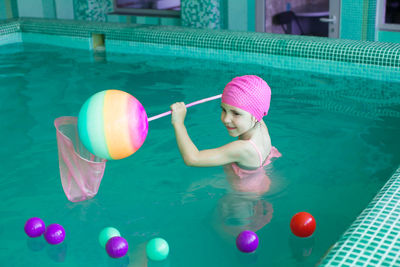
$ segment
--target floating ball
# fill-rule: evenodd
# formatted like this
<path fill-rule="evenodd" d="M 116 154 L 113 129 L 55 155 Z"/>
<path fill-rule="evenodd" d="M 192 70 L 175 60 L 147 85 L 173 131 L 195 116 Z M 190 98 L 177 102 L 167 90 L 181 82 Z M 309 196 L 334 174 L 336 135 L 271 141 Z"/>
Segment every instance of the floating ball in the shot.
<path fill-rule="evenodd" d="M 29 219 L 28 219 L 24 227 L 25 232 L 28 236 L 32 238 L 41 236 L 45 231 L 45 224 L 42 219 L 41 219 L 37 217 L 33 217 Z"/>
<path fill-rule="evenodd" d="M 151 240 L 147 243 L 146 249 L 147 255 L 151 260 L 156 261 L 161 261 L 167 258 L 167 257 L 169 253 L 169 246 L 166 240 L 165 240 L 161 238 L 155 238 Z"/>
<path fill-rule="evenodd" d="M 312 235 L 316 227 L 316 222 L 313 216 L 310 214 L 306 212 L 299 212 L 293 216 L 290 223 L 290 227 L 293 234 L 299 237 L 307 237 Z"/>
<path fill-rule="evenodd" d="M 113 258 L 119 258 L 125 256 L 128 250 L 128 243 L 124 238 L 119 236 L 115 236 L 115 237 L 110 238 L 106 244 L 106 250 L 109 256 Z"/>
<path fill-rule="evenodd" d="M 237 236 L 236 241 L 236 245 L 239 250 L 243 252 L 248 253 L 255 251 L 257 249 L 259 242 L 258 236 L 253 232 L 248 230 L 244 230 L 246 231 L 243 231 Z"/>
<path fill-rule="evenodd" d="M 61 225 L 57 224 L 52 224 L 47 227 L 45 233 L 44 231 L 44 236 L 46 240 L 49 244 L 58 244 L 64 241 L 65 235 L 65 231 L 63 227 Z"/>
<path fill-rule="evenodd" d="M 112 227 L 106 227 L 100 232 L 99 237 L 99 242 L 102 247 L 105 248 L 106 244 L 110 238 L 117 236 L 120 236 L 120 232 L 116 229 Z"/>
<path fill-rule="evenodd" d="M 137 151 L 142 145 L 146 138 L 148 131 L 148 119 L 144 108 L 140 102 L 133 96 L 125 92 L 118 90 L 106 90 L 97 93 L 90 97 L 84 104 L 79 112 L 78 123 L 78 130 L 80 139 L 84 146 L 93 154 L 101 158 L 112 160 L 121 159 L 129 156 Z"/>

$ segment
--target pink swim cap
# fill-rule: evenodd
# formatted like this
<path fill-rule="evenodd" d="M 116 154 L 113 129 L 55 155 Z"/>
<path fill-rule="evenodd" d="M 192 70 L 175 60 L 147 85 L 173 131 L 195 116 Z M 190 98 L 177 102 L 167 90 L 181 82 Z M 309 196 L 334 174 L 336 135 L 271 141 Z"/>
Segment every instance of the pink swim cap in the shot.
<path fill-rule="evenodd" d="M 247 75 L 243 76 L 237 77 L 230 82 L 225 87 L 222 95 L 221 102 L 241 109 L 246 111 L 251 114 L 259 121 L 267 114 L 270 106 L 271 92 L 270 88 L 266 82 L 261 78 L 257 76 L 253 75 Z"/>

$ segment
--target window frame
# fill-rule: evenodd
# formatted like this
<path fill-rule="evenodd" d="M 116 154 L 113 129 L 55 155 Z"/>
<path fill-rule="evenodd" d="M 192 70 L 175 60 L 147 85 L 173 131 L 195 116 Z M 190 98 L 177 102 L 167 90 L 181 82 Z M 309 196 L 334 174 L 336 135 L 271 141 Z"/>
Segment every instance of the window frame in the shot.
<path fill-rule="evenodd" d="M 174 17 L 179 18 L 181 14 L 181 11 L 173 10 L 165 10 L 149 9 L 129 8 L 121 8 L 117 7 L 117 1 L 119 0 L 113 0 L 113 10 L 114 11 L 109 14 L 128 15 L 142 16 L 161 17 Z"/>
<path fill-rule="evenodd" d="M 397 24 L 385 23 L 386 9 L 386 0 L 378 0 L 377 11 L 376 18 L 377 16 L 377 26 L 378 30 L 383 31 L 395 31 L 400 32 L 400 24 Z"/>

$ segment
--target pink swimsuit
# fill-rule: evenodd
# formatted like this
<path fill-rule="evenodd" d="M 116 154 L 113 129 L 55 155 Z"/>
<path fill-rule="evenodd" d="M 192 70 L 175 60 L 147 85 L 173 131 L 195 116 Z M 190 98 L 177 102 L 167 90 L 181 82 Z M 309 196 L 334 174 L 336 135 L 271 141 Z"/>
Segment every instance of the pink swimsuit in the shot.
<path fill-rule="evenodd" d="M 263 163 L 263 161 L 262 154 L 257 147 L 257 146 L 252 140 L 248 140 L 252 146 L 253 146 L 257 153 L 259 157 L 260 163 L 260 167 L 252 168 L 241 166 L 239 164 L 235 163 L 232 163 L 238 166 L 239 168 L 247 170 L 255 170 L 259 168 L 263 167 L 271 163 L 271 159 L 276 157 L 280 157 L 281 155 L 281 154 L 276 148 L 272 146 L 269 154 L 265 160 Z"/>
<path fill-rule="evenodd" d="M 233 163 L 225 166 L 224 169 L 227 175 L 227 179 L 235 190 L 243 192 L 252 192 L 260 194 L 264 193 L 268 191 L 271 183 L 269 178 L 264 168 L 266 165 L 270 164 L 272 159 L 275 158 L 281 157 L 281 153 L 274 147 L 271 147 L 271 151 L 263 163 L 262 155 L 256 145 L 253 141 L 249 140 L 249 141 L 258 153 L 260 161 L 260 167 L 255 168 L 251 168 L 240 166 L 236 163 Z"/>

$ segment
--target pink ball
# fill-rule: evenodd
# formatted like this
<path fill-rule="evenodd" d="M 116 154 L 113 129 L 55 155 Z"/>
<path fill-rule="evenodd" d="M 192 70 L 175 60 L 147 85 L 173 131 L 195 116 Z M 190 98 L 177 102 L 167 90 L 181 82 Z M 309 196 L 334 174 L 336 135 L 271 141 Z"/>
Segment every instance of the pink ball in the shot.
<path fill-rule="evenodd" d="M 25 232 L 29 237 L 33 238 L 41 236 L 45 231 L 45 224 L 42 219 L 41 219 L 37 217 L 33 217 L 29 219 L 28 219 L 26 223 L 24 228 Z"/>

